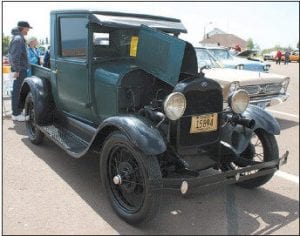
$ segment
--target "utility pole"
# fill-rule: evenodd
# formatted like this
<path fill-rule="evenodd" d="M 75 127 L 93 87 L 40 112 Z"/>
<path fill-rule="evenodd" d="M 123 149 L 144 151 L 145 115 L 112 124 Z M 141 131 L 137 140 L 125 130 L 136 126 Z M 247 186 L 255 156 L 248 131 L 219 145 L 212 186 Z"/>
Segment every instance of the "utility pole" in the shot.
<path fill-rule="evenodd" d="M 207 38 L 206 35 L 206 26 L 210 25 L 211 24 L 213 23 L 211 21 L 209 22 L 208 23 L 204 25 L 204 31 L 203 40 Z"/>

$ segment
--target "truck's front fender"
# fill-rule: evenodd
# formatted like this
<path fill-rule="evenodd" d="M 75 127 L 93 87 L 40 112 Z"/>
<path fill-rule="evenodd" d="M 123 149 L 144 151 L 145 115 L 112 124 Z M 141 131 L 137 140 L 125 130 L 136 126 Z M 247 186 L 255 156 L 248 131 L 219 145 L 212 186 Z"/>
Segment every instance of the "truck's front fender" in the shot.
<path fill-rule="evenodd" d="M 270 113 L 263 109 L 257 106 L 253 105 L 249 105 L 245 112 L 242 115 L 246 118 L 255 120 L 255 125 L 254 130 L 258 129 L 259 128 L 263 129 L 267 132 L 274 135 L 279 135 L 280 133 L 280 126 L 278 122 Z"/>
<path fill-rule="evenodd" d="M 36 124 L 43 124 L 48 123 L 51 119 L 52 121 L 52 113 L 54 104 L 53 101 L 51 91 L 51 87 L 50 82 L 45 79 L 39 78 L 35 76 L 30 76 L 32 77 L 27 77 L 24 81 L 21 88 L 20 93 L 19 107 L 22 109 L 25 107 L 25 99 L 29 92 L 31 92 L 33 98 L 35 113 Z"/>
<path fill-rule="evenodd" d="M 166 151 L 167 147 L 166 142 L 161 134 L 158 129 L 154 127 L 151 123 L 141 117 L 132 116 L 128 115 L 129 116 L 116 116 L 105 119 L 98 129 L 97 133 L 97 137 L 102 138 L 107 136 L 107 130 L 119 130 L 125 134 L 133 145 L 147 155 L 157 155 L 162 153 Z"/>
<path fill-rule="evenodd" d="M 257 129 L 262 129 L 271 134 L 276 135 L 280 134 L 280 127 L 276 119 L 270 114 L 258 106 L 250 105 L 242 115 L 244 118 L 251 119 L 255 120 L 255 126 L 251 129 L 245 127 L 241 125 L 234 125 L 228 124 L 222 128 L 221 142 L 223 149 L 222 153 L 230 153 L 232 152 L 238 155 L 244 151 L 247 147 L 253 133 Z"/>

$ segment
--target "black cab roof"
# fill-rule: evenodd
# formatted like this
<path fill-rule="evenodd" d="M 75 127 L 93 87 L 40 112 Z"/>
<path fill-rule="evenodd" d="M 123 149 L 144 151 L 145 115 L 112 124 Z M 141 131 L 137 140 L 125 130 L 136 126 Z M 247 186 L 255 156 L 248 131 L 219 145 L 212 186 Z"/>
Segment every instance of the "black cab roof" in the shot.
<path fill-rule="evenodd" d="M 187 31 L 180 19 L 165 17 L 142 14 L 137 14 L 117 12 L 102 11 L 82 10 L 57 10 L 55 11 L 51 11 L 51 14 L 66 14 L 70 15 L 87 14 L 90 16 L 90 21 L 97 24 L 108 27 L 121 28 L 138 28 L 142 25 L 145 25 L 149 27 L 158 29 L 168 33 L 177 33 L 175 34 L 183 33 L 187 33 Z"/>

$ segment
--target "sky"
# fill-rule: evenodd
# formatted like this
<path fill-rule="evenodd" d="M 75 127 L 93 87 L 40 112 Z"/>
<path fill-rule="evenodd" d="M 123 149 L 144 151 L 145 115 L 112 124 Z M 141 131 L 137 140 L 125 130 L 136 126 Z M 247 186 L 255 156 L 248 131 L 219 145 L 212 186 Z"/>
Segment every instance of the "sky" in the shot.
<path fill-rule="evenodd" d="M 250 38 L 263 49 L 273 47 L 276 45 L 295 48 L 299 39 L 299 2 L 3 2 L 3 31 L 4 35 L 10 35 L 11 29 L 15 26 L 19 20 L 23 20 L 28 21 L 34 28 L 29 32 L 28 37 L 33 36 L 42 39 L 49 37 L 50 23 L 50 11 L 61 9 L 81 9 L 138 13 L 164 16 L 177 18 L 181 20 L 187 29 L 189 33 L 181 35 L 181 38 L 190 42 L 196 45 L 199 41 L 203 39 L 204 31 L 207 33 L 216 27 L 228 33 L 234 34 L 246 40 Z"/>

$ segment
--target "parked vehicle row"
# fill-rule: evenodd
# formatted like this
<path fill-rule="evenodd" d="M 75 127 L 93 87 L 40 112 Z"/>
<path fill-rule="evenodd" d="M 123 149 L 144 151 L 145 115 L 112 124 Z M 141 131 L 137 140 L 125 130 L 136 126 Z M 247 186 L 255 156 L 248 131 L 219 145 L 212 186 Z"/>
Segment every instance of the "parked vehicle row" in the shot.
<path fill-rule="evenodd" d="M 295 50 L 291 52 L 289 56 L 289 62 L 300 62 L 299 55 L 299 50 Z M 270 60 L 274 61 L 277 60 L 276 54 L 277 52 L 275 51 L 270 52 L 272 53 L 268 53 L 263 55 L 263 58 L 266 62 L 266 60 Z M 281 57 L 282 62 L 283 61 L 285 61 L 285 57 L 283 54 Z"/>
<path fill-rule="evenodd" d="M 245 70 L 258 71 L 265 72 L 269 71 L 271 65 L 258 60 L 257 59 L 253 60 L 249 60 L 249 55 L 253 52 L 251 51 L 247 51 L 236 55 L 232 55 L 232 54 L 228 48 L 222 47 L 206 47 L 217 60 L 222 63 L 222 65 L 226 68 Z"/>
<path fill-rule="evenodd" d="M 250 97 L 250 103 L 259 106 L 263 108 L 274 105 L 279 104 L 287 100 L 289 96 L 287 90 L 289 83 L 290 78 L 289 77 L 272 73 L 260 72 L 243 70 L 239 70 L 228 68 L 224 68 L 222 63 L 219 62 L 212 54 L 209 49 L 201 47 L 195 48 L 198 61 L 198 66 L 200 69 L 206 67 L 205 72 L 206 77 L 214 80 L 219 82 L 223 89 L 224 100 L 226 101 L 229 95 L 234 91 L 239 89 L 243 89 L 247 91 Z"/>
<path fill-rule="evenodd" d="M 292 51 L 290 55 L 289 56 L 289 62 L 300 62 L 299 55 L 299 50 L 295 51 Z M 284 54 L 281 58 L 282 62 L 283 61 L 285 60 L 285 56 Z"/>
<path fill-rule="evenodd" d="M 272 51 L 272 52 L 264 54 L 263 55 L 263 60 L 265 61 L 269 60 L 274 61 L 276 57 L 277 51 Z"/>

